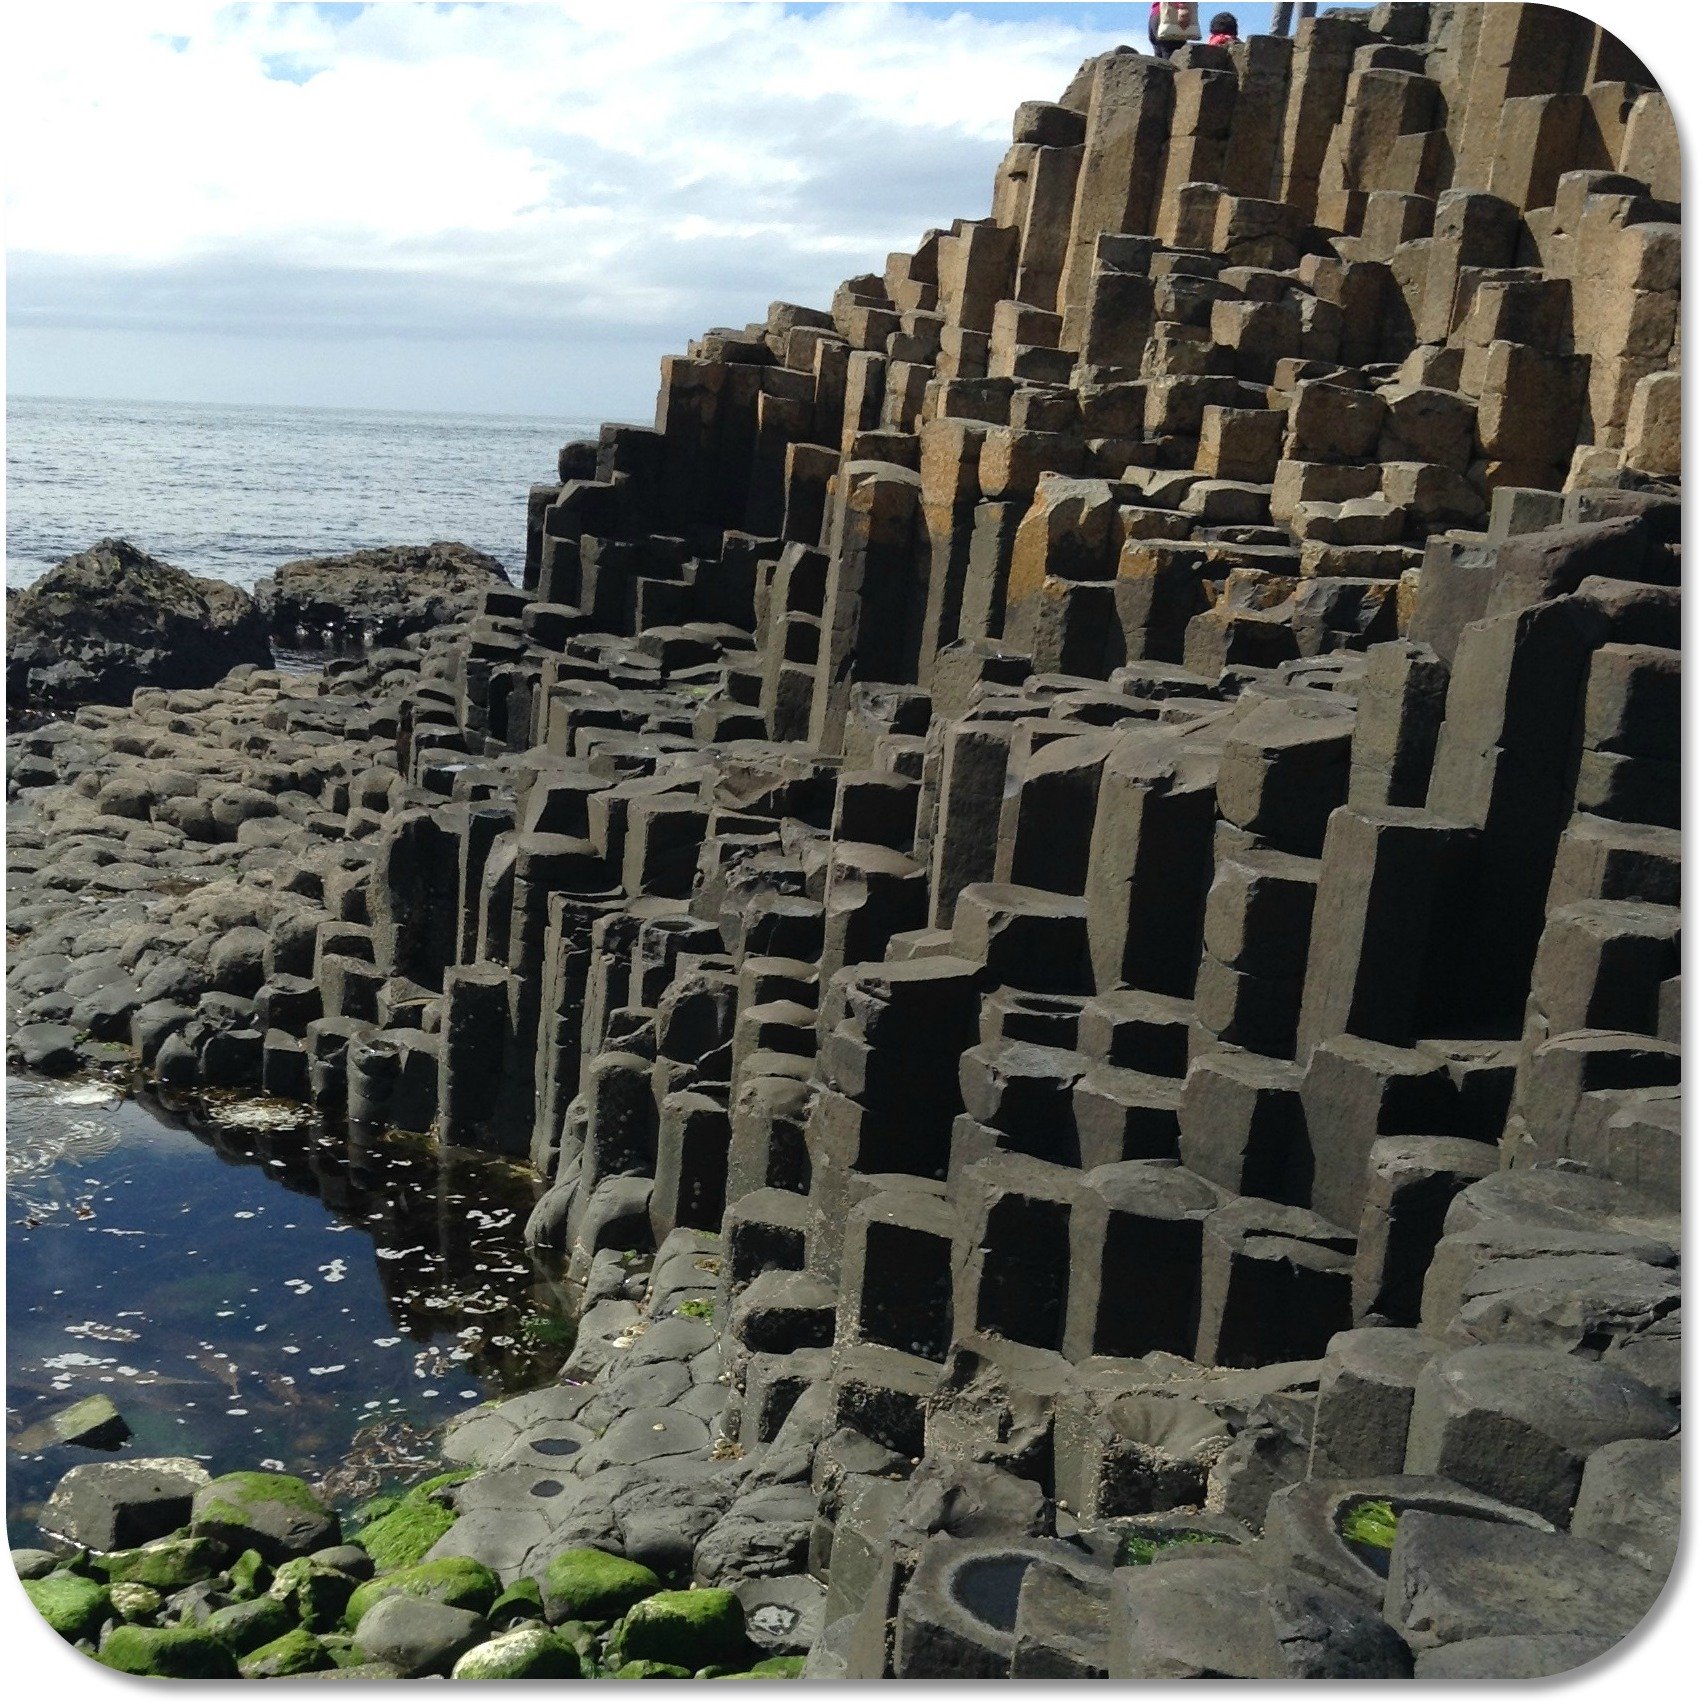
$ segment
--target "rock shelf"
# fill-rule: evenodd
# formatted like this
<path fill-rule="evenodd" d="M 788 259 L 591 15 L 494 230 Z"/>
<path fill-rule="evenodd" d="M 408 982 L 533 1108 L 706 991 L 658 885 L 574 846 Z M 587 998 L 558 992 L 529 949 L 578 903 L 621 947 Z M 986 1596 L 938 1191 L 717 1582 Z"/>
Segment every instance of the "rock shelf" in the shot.
<path fill-rule="evenodd" d="M 1550 7 L 1389 4 L 1161 62 L 1123 48 L 1088 61 L 1059 100 L 1020 107 L 988 217 L 955 221 L 812 308 L 785 303 L 663 361 L 656 427 L 607 426 L 531 492 L 524 585 L 486 587 L 474 614 L 299 678 L 248 666 L 201 690 L 146 690 L 11 741 L 12 1055 L 34 1070 L 74 1070 L 119 1051 L 161 1082 L 306 1100 L 327 1119 L 526 1157 L 544 1186 L 529 1228 L 581 1313 L 559 1383 L 459 1422 L 429 1556 L 540 1600 L 510 1641 L 519 1662 L 564 1663 L 554 1560 L 587 1548 L 700 1591 L 691 1652 L 764 1650 L 819 1677 L 1533 1676 L 1568 1670 L 1617 1644 L 1660 1594 L 1677 1545 L 1679 1432 L 1678 141 L 1655 79 L 1610 35 Z M 364 1614 L 355 1641 L 395 1670 L 446 1670 L 490 1631 L 490 1603 L 420 1609 L 403 1589 Z M 623 1635 L 572 1661 L 666 1663 L 679 1607 L 618 1609 Z M 99 1630 L 85 1589 L 60 1585 L 70 1622 Z"/>

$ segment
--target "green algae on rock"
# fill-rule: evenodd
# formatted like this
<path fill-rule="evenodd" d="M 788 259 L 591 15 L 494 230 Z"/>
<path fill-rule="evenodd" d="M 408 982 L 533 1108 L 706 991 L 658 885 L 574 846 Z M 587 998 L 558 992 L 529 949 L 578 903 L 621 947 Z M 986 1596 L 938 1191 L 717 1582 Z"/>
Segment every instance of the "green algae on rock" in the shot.
<path fill-rule="evenodd" d="M 1394 1546 L 1398 1520 L 1397 1512 L 1388 1500 L 1374 1499 L 1360 1501 L 1343 1513 L 1339 1526 L 1342 1537 L 1352 1543 L 1387 1551 Z"/>
<path fill-rule="evenodd" d="M 170 1593 L 217 1574 L 226 1554 L 221 1546 L 202 1537 L 172 1536 L 137 1548 L 91 1555 L 90 1570 L 104 1574 L 109 1582 L 137 1583 Z"/>
<path fill-rule="evenodd" d="M 121 1582 L 108 1587 L 113 1613 L 126 1622 L 151 1622 L 158 1617 L 164 1605 L 164 1596 L 154 1587 L 134 1582 Z"/>
<path fill-rule="evenodd" d="M 577 1679 L 583 1674 L 579 1655 L 573 1645 L 547 1629 L 533 1625 L 509 1630 L 464 1654 L 451 1670 L 453 1680 L 542 1679 Z"/>
<path fill-rule="evenodd" d="M 338 1543 L 342 1534 L 338 1520 L 303 1479 L 285 1474 L 249 1471 L 223 1475 L 198 1490 L 194 1499 L 191 1526 L 193 1534 L 221 1540 L 235 1548 L 254 1549 L 270 1564 Z"/>
<path fill-rule="evenodd" d="M 268 1595 L 226 1606 L 212 1612 L 200 1626 L 230 1649 L 239 1659 L 295 1630 L 298 1625 L 296 1616 L 283 1602 Z"/>
<path fill-rule="evenodd" d="M 739 1672 L 739 1676 L 769 1679 L 797 1679 L 803 1673 L 805 1658 L 800 1655 L 767 1657 L 754 1664 L 747 1671 Z"/>
<path fill-rule="evenodd" d="M 646 1660 L 683 1665 L 693 1670 L 715 1665 L 735 1666 L 744 1661 L 747 1651 L 743 1605 L 732 1592 L 714 1588 L 659 1591 L 635 1605 L 624 1616 L 610 1645 L 623 1661 Z"/>
<path fill-rule="evenodd" d="M 273 1571 L 256 1550 L 250 1549 L 242 1552 L 231 1562 L 226 1571 L 230 1579 L 233 1596 L 239 1599 L 251 1598 L 267 1590 L 273 1579 Z"/>
<path fill-rule="evenodd" d="M 468 1558 L 454 1557 L 421 1562 L 386 1573 L 360 1585 L 349 1600 L 344 1620 L 347 1626 L 354 1629 L 372 1607 L 390 1596 L 404 1595 L 484 1615 L 490 1609 L 503 1588 L 497 1575 L 485 1565 Z"/>
<path fill-rule="evenodd" d="M 377 1568 L 386 1572 L 419 1562 L 455 1522 L 455 1514 L 435 1494 L 463 1480 L 466 1474 L 447 1474 L 417 1486 L 393 1502 L 387 1500 L 378 1513 L 356 1531 L 354 1537 L 372 1557 Z"/>
<path fill-rule="evenodd" d="M 488 1613 L 488 1620 L 499 1627 L 513 1621 L 544 1618 L 544 1607 L 542 1591 L 537 1582 L 529 1577 L 521 1577 L 504 1589 L 492 1605 Z"/>
<path fill-rule="evenodd" d="M 593 1622 L 611 1621 L 661 1589 L 661 1580 L 649 1567 L 595 1548 L 577 1548 L 560 1553 L 548 1563 L 541 1582 L 547 1614 L 552 1623 L 570 1619 Z"/>
<path fill-rule="evenodd" d="M 171 1679 L 236 1679 L 239 1673 L 235 1657 L 219 1639 L 201 1627 L 147 1627 L 125 1623 L 109 1631 L 97 1652 L 101 1663 L 125 1673 Z"/>
<path fill-rule="evenodd" d="M 292 1629 L 251 1651 L 241 1659 L 240 1674 L 246 1679 L 268 1679 L 323 1672 L 337 1667 L 333 1655 L 316 1635 L 304 1629 Z"/>
<path fill-rule="evenodd" d="M 16 1439 L 14 1448 L 31 1452 L 52 1443 L 78 1445 L 89 1449 L 118 1450 L 131 1436 L 131 1429 L 109 1396 L 96 1393 L 56 1413 L 36 1427 L 27 1430 Z"/>
<path fill-rule="evenodd" d="M 54 1632 L 70 1642 L 92 1637 L 112 1611 L 109 1590 L 98 1582 L 67 1571 L 57 1571 L 42 1577 L 22 1582 L 26 1595 Z"/>
<path fill-rule="evenodd" d="M 1158 1556 L 1184 1546 L 1222 1545 L 1230 1542 L 1224 1535 L 1193 1529 L 1179 1529 L 1126 1535 L 1118 1550 L 1118 1561 L 1121 1566 L 1144 1566 L 1152 1564 Z"/>
<path fill-rule="evenodd" d="M 286 1604 L 302 1625 L 316 1632 L 326 1632 L 340 1625 L 351 1598 L 360 1583 L 354 1576 L 311 1557 L 292 1559 L 281 1565 L 269 1588 L 270 1597 Z"/>
<path fill-rule="evenodd" d="M 803 1656 L 779 1656 L 764 1659 L 743 1670 L 709 1669 L 698 1672 L 697 1679 L 706 1679 L 736 1681 L 785 1679 L 797 1679 L 802 1675 L 805 1661 Z"/>

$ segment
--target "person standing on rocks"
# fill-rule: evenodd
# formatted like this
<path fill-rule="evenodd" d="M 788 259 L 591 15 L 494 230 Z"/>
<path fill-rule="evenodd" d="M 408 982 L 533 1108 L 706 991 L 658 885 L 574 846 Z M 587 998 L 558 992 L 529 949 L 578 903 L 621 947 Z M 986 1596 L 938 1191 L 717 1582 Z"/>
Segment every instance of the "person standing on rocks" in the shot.
<path fill-rule="evenodd" d="M 1167 0 L 1154 8 L 1150 21 L 1150 35 L 1157 57 L 1169 58 L 1182 46 L 1201 37 L 1197 5 Z"/>

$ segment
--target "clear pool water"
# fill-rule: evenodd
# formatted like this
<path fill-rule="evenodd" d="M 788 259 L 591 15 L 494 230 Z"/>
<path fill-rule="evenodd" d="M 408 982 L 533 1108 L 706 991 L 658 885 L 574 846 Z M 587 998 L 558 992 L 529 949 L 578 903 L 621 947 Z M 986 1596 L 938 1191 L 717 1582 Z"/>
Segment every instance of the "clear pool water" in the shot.
<path fill-rule="evenodd" d="M 43 1421 L 78 1399 L 101 1392 L 114 1400 L 135 1434 L 121 1455 L 178 1454 L 201 1458 L 213 1472 L 277 1464 L 319 1480 L 344 1504 L 425 1462 L 433 1428 L 482 1399 L 545 1384 L 564 1360 L 572 1337 L 521 1238 L 535 1188 L 523 1169 L 479 1155 L 442 1159 L 425 1144 L 357 1144 L 325 1138 L 272 1103 L 237 1104 L 222 1110 L 217 1129 L 119 1096 L 104 1084 L 7 1080 L 8 1519 L 13 1544 L 33 1542 L 33 1514 L 67 1466 L 107 1454 L 39 1441 Z"/>

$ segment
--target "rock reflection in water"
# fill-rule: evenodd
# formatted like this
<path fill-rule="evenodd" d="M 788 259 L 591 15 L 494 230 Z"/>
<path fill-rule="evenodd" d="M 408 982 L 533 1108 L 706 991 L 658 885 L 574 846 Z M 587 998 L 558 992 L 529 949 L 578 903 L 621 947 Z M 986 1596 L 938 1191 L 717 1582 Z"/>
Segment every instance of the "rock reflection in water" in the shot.
<path fill-rule="evenodd" d="M 120 1101 L 103 1086 L 8 1080 L 9 1439 L 94 1391 L 113 1397 L 136 1432 L 127 1454 L 195 1454 L 219 1471 L 269 1459 L 326 1479 L 332 1496 L 351 1499 L 426 1462 L 431 1430 L 475 1401 L 548 1382 L 572 1343 L 553 1288 L 525 1251 L 522 1232 L 535 1190 L 525 1170 L 492 1156 L 439 1152 L 426 1141 L 325 1132 L 282 1104 L 242 1100 L 190 1109 Z M 89 1452 L 62 1446 L 9 1460 L 8 1515 L 15 1537 L 59 1474 Z"/>

